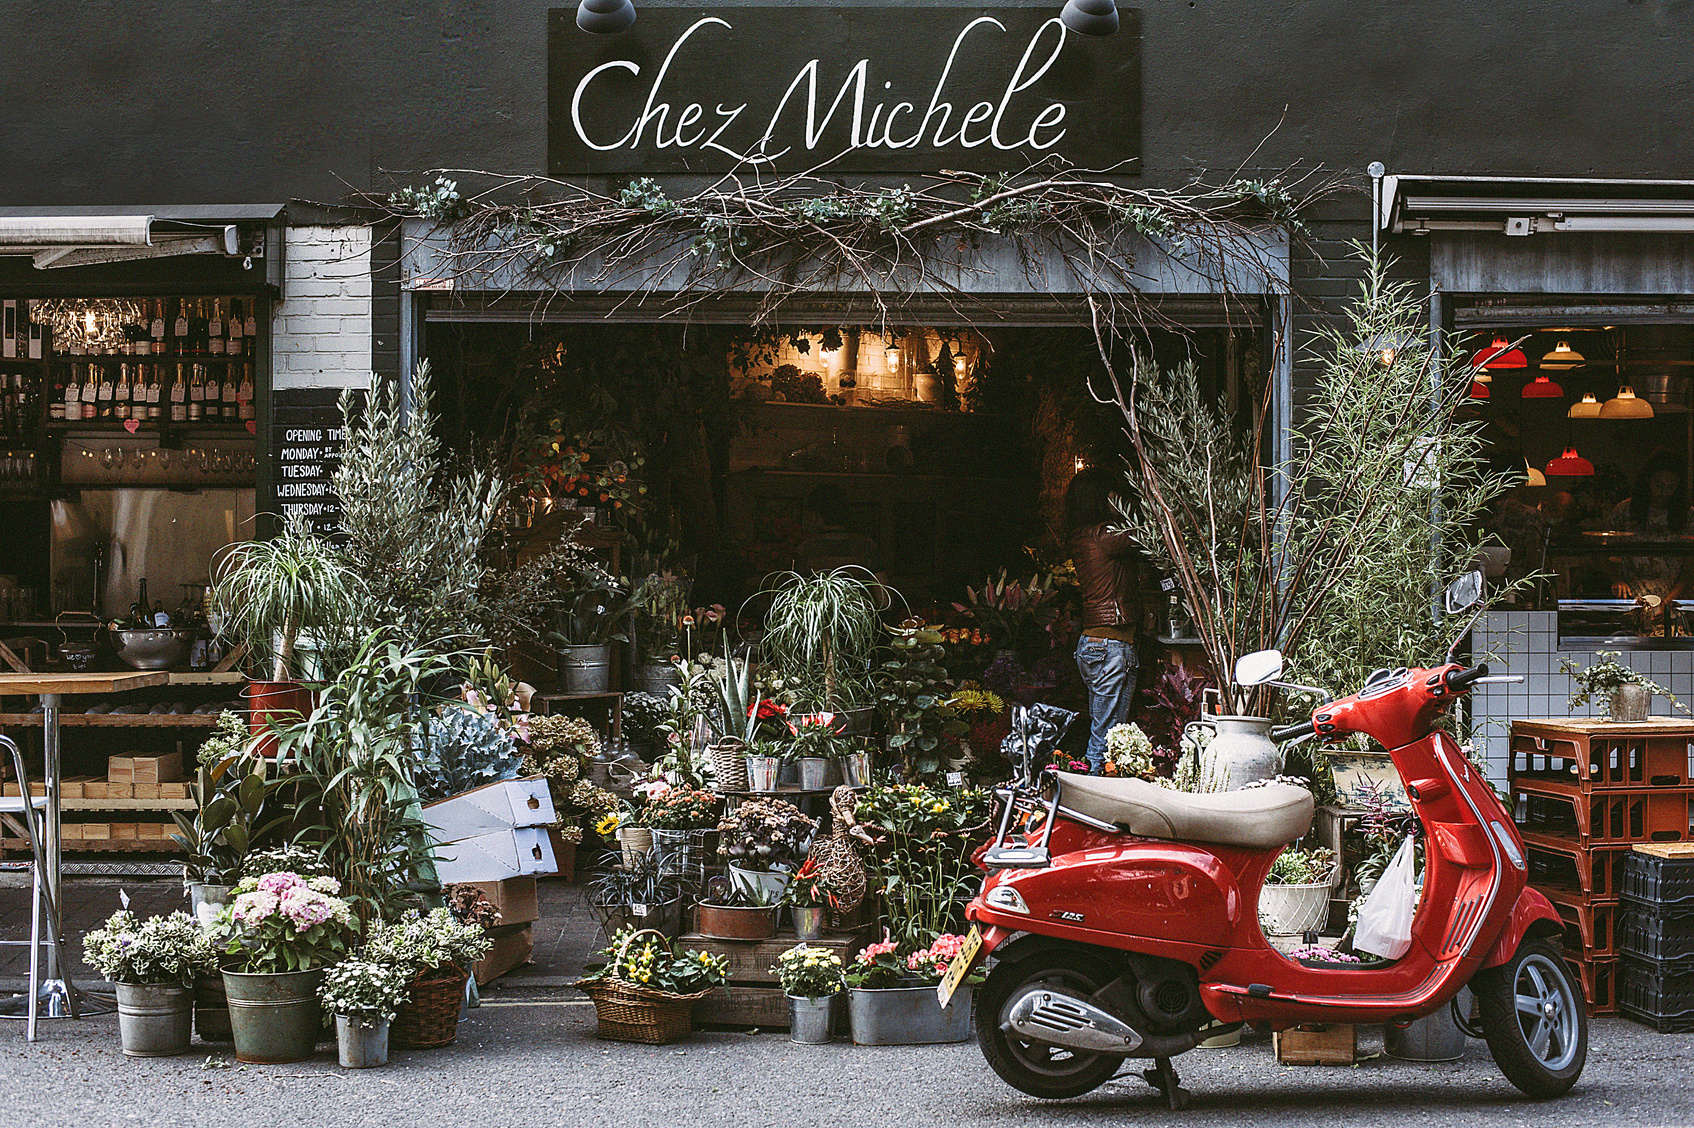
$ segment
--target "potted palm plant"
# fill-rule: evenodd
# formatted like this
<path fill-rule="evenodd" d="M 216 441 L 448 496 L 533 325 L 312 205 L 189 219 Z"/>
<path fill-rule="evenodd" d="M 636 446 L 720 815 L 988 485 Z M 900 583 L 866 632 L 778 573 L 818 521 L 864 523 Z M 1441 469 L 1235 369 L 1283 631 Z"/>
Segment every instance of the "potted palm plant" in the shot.
<path fill-rule="evenodd" d="M 765 660 L 798 685 L 797 711 L 839 710 L 855 713 L 872 703 L 871 665 L 881 626 L 873 576 L 860 567 L 847 566 L 815 575 L 785 574 L 767 593 L 772 598 L 765 620 L 766 631 L 761 644 Z"/>
<path fill-rule="evenodd" d="M 189 983 L 214 958 L 209 935 L 191 915 L 181 911 L 143 921 L 122 909 L 85 937 L 85 954 L 90 966 L 116 986 L 122 1053 L 137 1057 L 170 1056 L 186 1052 L 190 1045 L 193 995 Z"/>
<path fill-rule="evenodd" d="M 293 873 L 271 873 L 242 880 L 231 903 L 220 913 L 215 927 L 225 939 L 223 976 L 238 1061 L 250 1063 L 283 1063 L 311 1058 L 323 1024 L 317 994 L 326 969 L 346 956 L 355 926 L 351 906 L 337 895 L 341 885 L 332 877 L 305 878 Z"/>
<path fill-rule="evenodd" d="M 304 664 L 299 644 L 308 635 L 319 647 L 341 640 L 359 602 L 360 578 L 346 563 L 340 549 L 315 535 L 301 519 L 291 520 L 275 539 L 243 542 L 219 562 L 211 595 L 213 612 L 221 623 L 220 630 L 247 647 L 252 668 L 259 673 L 249 685 L 250 725 L 261 741 L 261 755 L 275 756 L 275 743 L 268 731 L 273 720 L 282 724 L 301 719 L 311 709 L 310 697 L 300 684 Z"/>
<path fill-rule="evenodd" d="M 349 959 L 328 970 L 319 991 L 319 999 L 326 1013 L 335 1017 L 339 1064 L 345 1068 L 369 1068 L 387 1064 L 389 1056 L 389 1028 L 407 994 L 409 976 L 407 968 L 358 959 Z"/>

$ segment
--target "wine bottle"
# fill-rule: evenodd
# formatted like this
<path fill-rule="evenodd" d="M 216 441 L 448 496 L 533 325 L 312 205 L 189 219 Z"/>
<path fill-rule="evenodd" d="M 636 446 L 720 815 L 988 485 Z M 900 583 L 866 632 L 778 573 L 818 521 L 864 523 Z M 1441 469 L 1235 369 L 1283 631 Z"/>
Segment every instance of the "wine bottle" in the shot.
<path fill-rule="evenodd" d="M 239 419 L 239 393 L 238 376 L 235 364 L 225 365 L 221 388 L 222 418 L 233 423 Z"/>
<path fill-rule="evenodd" d="M 241 367 L 241 380 L 237 395 L 238 405 L 238 420 L 243 421 L 255 420 L 254 390 L 252 366 L 244 363 Z"/>
<path fill-rule="evenodd" d="M 257 324 L 253 305 L 249 304 L 247 308 L 243 324 L 243 335 L 248 338 L 256 337 L 257 333 Z"/>
<path fill-rule="evenodd" d="M 184 364 L 178 363 L 175 367 L 175 378 L 169 390 L 170 407 L 169 412 L 170 421 L 174 423 L 182 423 L 187 421 L 187 381 Z"/>
<path fill-rule="evenodd" d="M 148 377 L 146 387 L 146 416 L 149 420 L 158 421 L 162 419 L 163 411 L 161 377 L 162 364 L 148 365 Z"/>
<path fill-rule="evenodd" d="M 131 409 L 131 373 L 129 363 L 125 362 L 119 365 L 119 375 L 114 389 L 112 409 L 112 417 L 118 419 L 130 418 Z"/>
<path fill-rule="evenodd" d="M 209 338 L 215 340 L 224 337 L 224 325 L 222 299 L 213 297 L 207 330 Z M 214 346 L 214 351 L 221 351 L 221 346 Z"/>
<path fill-rule="evenodd" d="M 84 379 L 81 386 L 81 406 L 79 418 L 83 420 L 91 420 L 97 417 L 98 379 L 99 374 L 97 365 L 91 363 L 84 366 Z"/>
<path fill-rule="evenodd" d="M 64 420 L 66 416 L 66 405 L 67 385 L 65 381 L 65 372 L 63 366 L 54 365 L 53 369 L 54 373 L 54 382 L 52 386 L 52 398 L 49 403 L 49 420 Z"/>
<path fill-rule="evenodd" d="M 101 365 L 99 380 L 97 387 L 97 417 L 101 419 L 113 419 L 115 389 L 110 369 Z"/>
<path fill-rule="evenodd" d="M 178 314 L 173 324 L 174 352 L 185 353 L 191 351 L 189 340 L 190 331 L 189 308 L 188 298 L 178 299 Z"/>
<path fill-rule="evenodd" d="M 164 348 L 165 330 L 165 299 L 149 299 L 147 303 L 151 317 L 150 324 L 150 336 L 153 342 L 153 352 L 162 353 Z"/>
<path fill-rule="evenodd" d="M 189 422 L 200 422 L 204 420 L 205 402 L 204 366 L 194 363 L 190 368 L 190 378 L 188 388 L 188 411 L 187 418 Z"/>

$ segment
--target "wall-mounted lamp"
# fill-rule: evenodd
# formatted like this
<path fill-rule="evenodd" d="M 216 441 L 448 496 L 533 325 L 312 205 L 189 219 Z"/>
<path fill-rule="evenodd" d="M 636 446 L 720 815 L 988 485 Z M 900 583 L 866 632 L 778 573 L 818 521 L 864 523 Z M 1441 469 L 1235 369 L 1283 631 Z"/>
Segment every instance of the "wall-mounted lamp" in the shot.
<path fill-rule="evenodd" d="M 1070 30 L 1082 35 L 1100 37 L 1111 35 L 1119 29 L 1119 17 L 1114 0 L 1066 0 L 1060 15 L 1061 23 Z"/>
<path fill-rule="evenodd" d="M 631 0 L 580 0 L 576 21 L 580 30 L 593 34 L 616 34 L 629 29 L 636 20 L 636 12 Z"/>

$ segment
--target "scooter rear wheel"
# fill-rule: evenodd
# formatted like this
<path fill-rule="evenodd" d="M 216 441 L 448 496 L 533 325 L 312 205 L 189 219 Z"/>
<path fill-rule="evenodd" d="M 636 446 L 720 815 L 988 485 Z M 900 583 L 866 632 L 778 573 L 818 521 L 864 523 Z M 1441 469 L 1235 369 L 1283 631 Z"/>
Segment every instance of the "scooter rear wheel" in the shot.
<path fill-rule="evenodd" d="M 989 1065 L 1007 1083 L 1029 1095 L 1045 1099 L 1064 1099 L 1090 1092 L 1112 1078 L 1122 1066 L 1123 1057 L 1094 1054 L 1015 1039 L 999 1028 L 1004 1008 L 1024 987 L 1041 982 L 1093 995 L 1115 976 L 1084 953 L 1049 949 L 1015 962 L 997 964 L 977 993 L 975 1017 L 979 1044 Z"/>
<path fill-rule="evenodd" d="M 1584 999 L 1563 959 L 1560 948 L 1544 940 L 1526 940 L 1508 963 L 1476 975 L 1471 985 L 1479 1001 L 1484 1032 L 1491 1054 L 1507 1079 L 1525 1094 L 1539 1099 L 1560 1096 L 1572 1087 L 1585 1066 L 1587 1043 L 1587 1022 Z"/>

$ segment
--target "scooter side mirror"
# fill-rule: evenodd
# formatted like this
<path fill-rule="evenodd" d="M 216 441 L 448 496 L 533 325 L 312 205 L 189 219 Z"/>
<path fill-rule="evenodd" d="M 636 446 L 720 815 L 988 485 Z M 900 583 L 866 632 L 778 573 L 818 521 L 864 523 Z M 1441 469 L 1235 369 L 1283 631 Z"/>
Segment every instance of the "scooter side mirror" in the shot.
<path fill-rule="evenodd" d="M 1271 649 L 1245 655 L 1238 659 L 1234 668 L 1234 683 L 1239 686 L 1258 686 L 1274 681 L 1280 677 L 1284 669 L 1283 655 L 1279 650 Z"/>
<path fill-rule="evenodd" d="M 1461 613 L 1474 605 L 1481 599 L 1484 586 L 1484 573 L 1479 569 L 1460 575 L 1446 588 L 1444 601 L 1446 613 L 1451 615 Z"/>

